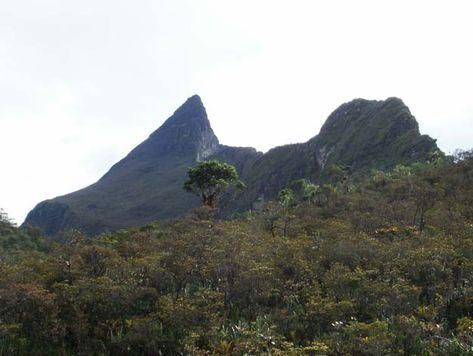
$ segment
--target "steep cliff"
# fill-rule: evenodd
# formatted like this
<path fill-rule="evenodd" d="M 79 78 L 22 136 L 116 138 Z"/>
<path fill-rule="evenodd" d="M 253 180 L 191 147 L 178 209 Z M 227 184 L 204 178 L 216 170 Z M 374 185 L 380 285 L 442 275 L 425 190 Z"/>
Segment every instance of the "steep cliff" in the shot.
<path fill-rule="evenodd" d="M 372 168 L 388 169 L 399 163 L 405 164 L 427 160 L 431 152 L 437 149 L 434 139 L 420 134 L 417 121 L 400 99 L 392 98 L 382 101 L 358 99 L 342 105 L 331 114 L 322 127 L 319 134 L 305 143 L 277 147 L 263 154 L 252 148 L 229 147 L 220 144 L 211 127 L 201 100 L 197 95 L 190 98 L 158 129 L 114 166 L 96 183 L 79 191 L 39 203 L 27 216 L 25 223 L 38 226 L 48 235 L 54 235 L 64 229 L 77 228 L 90 235 L 125 227 L 141 225 L 153 220 L 179 217 L 200 204 L 197 198 L 184 192 L 182 188 L 189 167 L 202 159 L 213 158 L 228 162 L 235 166 L 248 187 L 243 192 L 231 191 L 225 194 L 221 202 L 222 215 L 249 209 L 258 198 L 269 199 L 276 197 L 279 190 L 300 178 L 322 181 L 329 178 L 329 167 L 335 164 L 344 166 L 352 173 L 367 171 Z"/>

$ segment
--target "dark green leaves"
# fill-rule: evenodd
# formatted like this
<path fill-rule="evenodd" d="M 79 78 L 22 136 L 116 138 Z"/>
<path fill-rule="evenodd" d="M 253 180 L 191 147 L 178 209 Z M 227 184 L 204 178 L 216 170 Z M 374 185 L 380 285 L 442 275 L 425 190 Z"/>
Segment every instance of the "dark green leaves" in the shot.
<path fill-rule="evenodd" d="M 192 192 L 202 197 L 203 204 L 211 207 L 215 207 L 219 193 L 230 185 L 233 185 L 240 189 L 245 187 L 244 183 L 239 178 L 235 167 L 229 164 L 215 160 L 200 161 L 197 166 L 190 168 L 188 172 L 188 179 L 184 184 L 184 189 L 189 192 Z"/>

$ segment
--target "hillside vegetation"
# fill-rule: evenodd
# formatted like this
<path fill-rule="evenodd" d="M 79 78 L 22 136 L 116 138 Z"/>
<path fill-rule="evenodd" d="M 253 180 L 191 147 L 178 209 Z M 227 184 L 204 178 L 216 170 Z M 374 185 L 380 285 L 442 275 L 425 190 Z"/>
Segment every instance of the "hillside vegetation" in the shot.
<path fill-rule="evenodd" d="M 280 200 L 258 203 L 254 210 L 228 220 L 203 220 L 193 216 L 100 235 L 91 240 L 73 230 L 63 232 L 60 243 L 41 238 L 35 229 L 13 227 L 3 215 L 0 226 L 0 354 L 7 355 L 26 353 L 68 355 L 82 354 L 197 355 L 473 355 L 473 155 L 470 151 L 447 161 L 440 154 L 424 164 L 397 167 L 388 172 L 374 171 L 364 176 L 350 176 L 342 167 L 334 166 L 330 181 L 320 186 L 303 180 L 295 182 L 279 195 Z"/>
<path fill-rule="evenodd" d="M 307 142 L 277 147 L 264 154 L 254 149 L 221 145 L 211 126 L 201 99 L 196 95 L 186 100 L 165 123 L 115 165 L 95 183 L 78 191 L 41 202 L 27 215 L 25 223 L 39 227 L 45 235 L 53 237 L 68 229 L 78 229 L 90 236 L 109 231 L 143 225 L 156 220 L 172 219 L 184 216 L 199 205 L 199 199 L 184 192 L 182 188 L 188 168 L 205 159 L 214 159 L 234 165 L 248 189 L 237 191 L 231 191 L 222 197 L 220 214 L 225 217 L 251 209 L 256 201 L 261 198 L 268 200 L 275 199 L 279 191 L 295 180 L 306 178 L 320 183 L 328 180 L 331 175 L 327 168 L 333 165 L 348 167 L 351 173 L 368 172 L 372 169 L 391 169 L 400 164 L 408 164 L 427 161 L 430 154 L 438 149 L 434 139 L 426 135 L 421 135 L 417 121 L 403 101 L 397 98 L 389 98 L 383 101 L 356 99 L 342 105 L 329 116 L 318 134 Z M 271 126 L 268 130 L 261 135 L 271 135 Z"/>

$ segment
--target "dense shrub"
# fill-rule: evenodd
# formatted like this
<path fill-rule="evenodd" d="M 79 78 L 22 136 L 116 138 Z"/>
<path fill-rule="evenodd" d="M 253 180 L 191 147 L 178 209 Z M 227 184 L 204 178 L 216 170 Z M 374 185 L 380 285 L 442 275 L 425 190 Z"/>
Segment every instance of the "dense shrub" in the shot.
<path fill-rule="evenodd" d="M 42 239 L 34 229 L 18 229 L 3 216 L 0 225 L 0 354 L 169 354 L 213 354 L 332 355 L 431 354 L 472 355 L 473 340 L 473 160 L 468 156 L 458 160 L 441 164 L 397 168 L 392 172 L 376 172 L 366 177 L 352 177 L 344 180 L 345 190 L 333 185 L 320 187 L 308 182 L 287 201 L 288 190 L 279 202 L 272 202 L 241 218 L 227 221 L 184 219 L 105 234 L 89 240 L 75 230 L 61 245 Z"/>

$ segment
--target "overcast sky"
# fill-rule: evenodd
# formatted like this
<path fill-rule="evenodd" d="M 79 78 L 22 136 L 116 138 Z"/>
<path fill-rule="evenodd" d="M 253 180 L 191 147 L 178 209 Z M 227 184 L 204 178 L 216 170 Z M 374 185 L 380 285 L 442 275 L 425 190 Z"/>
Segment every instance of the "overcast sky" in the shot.
<path fill-rule="evenodd" d="M 2 158 L 0 205 L 16 222 L 21 223 L 29 210 L 39 201 L 76 190 L 94 182 L 118 160 L 160 126 L 187 97 L 197 93 L 202 97 L 214 130 L 222 143 L 230 145 L 251 146 L 263 151 L 278 145 L 305 141 L 316 134 L 327 116 L 339 105 L 354 98 L 381 99 L 393 96 L 401 97 L 419 121 L 421 132 L 436 138 L 441 149 L 448 153 L 457 148 L 473 147 L 473 7 L 470 1 L 360 1 L 192 0 L 119 1 L 115 0 L 16 0 L 0 2 L 0 146 Z"/>

